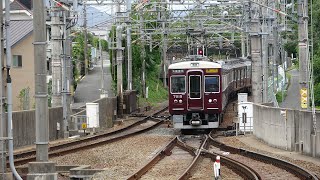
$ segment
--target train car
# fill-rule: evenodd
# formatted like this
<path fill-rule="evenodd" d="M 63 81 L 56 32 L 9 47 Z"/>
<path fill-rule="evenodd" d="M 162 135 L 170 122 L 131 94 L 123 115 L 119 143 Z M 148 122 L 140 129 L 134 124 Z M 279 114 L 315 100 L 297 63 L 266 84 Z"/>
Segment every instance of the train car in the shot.
<path fill-rule="evenodd" d="M 174 128 L 181 129 L 207 129 L 218 128 L 223 117 L 223 113 L 227 104 L 228 100 L 239 92 L 244 92 L 250 90 L 251 82 L 251 62 L 240 60 L 236 60 L 213 62 L 200 60 L 202 61 L 187 61 L 171 64 L 168 69 L 169 93 L 169 111 L 171 115 Z"/>

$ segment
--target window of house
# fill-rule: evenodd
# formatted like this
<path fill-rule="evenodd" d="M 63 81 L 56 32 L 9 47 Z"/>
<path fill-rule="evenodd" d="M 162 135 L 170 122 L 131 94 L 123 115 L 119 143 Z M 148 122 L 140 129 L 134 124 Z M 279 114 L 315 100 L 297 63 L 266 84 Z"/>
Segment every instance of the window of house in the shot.
<path fill-rule="evenodd" d="M 22 66 L 22 56 L 20 55 L 13 55 L 12 63 L 12 67 L 19 68 L 23 67 Z"/>

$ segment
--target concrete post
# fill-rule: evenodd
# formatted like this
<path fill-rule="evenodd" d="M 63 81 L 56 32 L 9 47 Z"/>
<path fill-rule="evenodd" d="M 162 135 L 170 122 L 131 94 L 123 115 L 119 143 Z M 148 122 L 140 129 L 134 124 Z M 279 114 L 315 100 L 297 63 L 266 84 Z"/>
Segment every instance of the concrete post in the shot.
<path fill-rule="evenodd" d="M 246 53 L 245 44 L 245 34 L 243 31 L 241 34 L 241 57 L 244 58 L 246 57 L 245 51 Z"/>
<path fill-rule="evenodd" d="M 87 75 L 88 73 L 88 60 L 87 45 L 87 22 L 86 7 L 86 0 L 84 0 L 83 9 L 84 7 L 84 67 L 85 65 L 84 70 L 84 75 Z"/>
<path fill-rule="evenodd" d="M 261 36 L 259 35 L 260 31 L 259 24 L 259 20 L 257 19 L 253 19 L 251 20 L 252 28 L 252 33 L 250 34 L 251 44 L 252 67 L 252 88 L 253 102 L 256 103 L 262 103 L 263 101 L 262 96 L 263 98 L 262 91 L 262 82 L 261 55 Z"/>
<path fill-rule="evenodd" d="M 163 4 L 163 8 L 161 10 L 162 27 L 163 31 L 162 36 L 163 43 L 162 50 L 163 50 L 162 55 L 163 61 L 163 86 L 166 87 L 167 87 L 167 80 L 166 82 L 167 74 L 166 76 L 167 72 L 166 64 L 167 62 L 167 33 L 165 19 L 166 21 L 166 4 Z M 171 62 L 173 61 L 171 60 L 170 60 Z M 162 1 L 165 2 L 167 1 Z"/>
<path fill-rule="evenodd" d="M 127 74 L 128 72 L 127 79 L 128 77 L 127 84 L 127 88 L 128 90 L 132 90 L 132 85 L 133 87 L 132 80 L 132 55 L 131 38 L 131 23 L 130 19 L 131 9 L 131 0 L 127 0 L 127 17 L 128 15 L 127 22 L 127 50 L 128 56 L 128 67 Z"/>
<path fill-rule="evenodd" d="M 52 54 L 52 107 L 62 106 L 62 99 L 61 95 L 62 85 L 62 70 L 61 63 L 61 43 L 62 37 L 61 39 L 60 24 L 61 26 L 60 19 L 60 9 L 57 7 L 52 6 L 52 12 L 53 16 L 51 18 L 51 34 Z"/>
<path fill-rule="evenodd" d="M 71 56 L 72 50 L 72 41 L 70 35 L 70 28 L 66 30 L 66 59 L 67 57 L 66 64 L 67 72 L 66 76 L 67 82 L 66 92 L 67 104 L 66 104 L 68 128 L 70 128 L 71 119 L 70 117 L 71 113 L 71 109 L 72 97 L 71 88 L 69 87 L 73 87 L 73 78 L 72 59 L 72 54 Z M 68 16 L 70 15 L 68 12 Z"/>
<path fill-rule="evenodd" d="M 273 72 L 273 88 L 274 92 L 276 92 L 278 85 L 278 83 L 276 82 L 274 82 L 274 80 L 277 75 L 278 78 L 278 69 L 277 65 L 279 61 L 279 54 L 278 37 L 278 28 L 279 27 L 275 26 L 273 28 L 273 39 L 274 37 L 273 41 L 274 45 L 273 43 L 273 68 L 272 66 Z"/>
<path fill-rule="evenodd" d="M 36 180 L 40 179 L 53 180 L 57 179 L 57 174 L 55 168 L 55 164 L 51 162 L 48 162 L 48 152 L 49 130 L 48 105 L 47 101 L 48 97 L 48 92 L 46 80 L 47 71 L 46 56 L 46 41 L 45 10 L 44 1 L 33 1 L 34 13 L 37 15 L 33 17 L 34 35 L 34 48 L 35 84 L 35 95 L 36 107 L 35 111 L 36 117 L 36 162 L 29 163 L 29 172 L 27 178 L 29 180 Z"/>
<path fill-rule="evenodd" d="M 68 100 L 67 101 L 68 87 L 68 81 L 67 70 L 68 58 L 66 52 L 67 54 L 67 39 L 68 37 L 66 36 L 67 30 L 65 29 L 67 29 L 66 25 L 67 25 L 66 19 L 67 13 L 65 10 L 63 13 L 63 25 L 64 23 L 63 29 L 64 35 L 63 48 L 63 64 L 62 79 L 63 87 L 62 92 L 63 98 L 62 96 L 63 102 L 63 130 L 64 138 L 68 138 L 69 136 L 69 130 L 68 126 L 69 124 L 68 120 L 70 119 L 68 115 L 68 111 L 67 107 L 69 106 L 70 108 L 70 104 L 67 104 Z"/>
<path fill-rule="evenodd" d="M 262 35 L 262 44 L 261 42 L 262 48 L 262 65 L 263 71 L 262 69 L 263 75 L 263 103 L 267 103 L 268 101 L 268 80 L 269 76 L 268 71 L 268 59 L 267 50 L 268 46 L 267 35 L 265 31 L 265 23 L 263 23 L 263 31 L 264 31 Z"/>
<path fill-rule="evenodd" d="M 117 26 L 116 32 L 117 42 L 117 88 L 119 100 L 118 105 L 118 117 L 122 117 L 123 113 L 123 85 L 122 68 L 123 53 L 122 44 L 122 28 L 121 26 Z"/>
<path fill-rule="evenodd" d="M 108 95 L 105 89 L 104 84 L 104 64 L 103 62 L 104 60 L 102 56 L 102 50 L 101 41 L 101 37 L 99 33 L 99 55 L 101 63 L 101 87 L 100 98 L 108 97 Z"/>
<path fill-rule="evenodd" d="M 308 92 L 307 97 L 306 108 L 309 108 L 309 102 L 308 75 L 308 47 L 308 1 L 306 0 L 298 0 L 298 28 L 299 48 L 299 76 L 300 90 L 304 88 L 306 88 Z M 300 107 L 302 108 L 300 109 L 306 109 L 304 108 Z"/>
<path fill-rule="evenodd" d="M 145 68 L 146 64 L 145 60 L 146 56 L 145 47 L 145 33 L 143 29 L 144 28 L 143 24 L 144 18 L 143 19 L 143 14 L 142 10 L 139 10 L 140 20 L 140 29 L 141 43 L 140 48 L 141 46 L 141 52 L 140 56 L 142 61 L 142 75 L 141 73 L 142 79 L 142 96 L 145 97 L 146 97 L 146 83 Z"/>

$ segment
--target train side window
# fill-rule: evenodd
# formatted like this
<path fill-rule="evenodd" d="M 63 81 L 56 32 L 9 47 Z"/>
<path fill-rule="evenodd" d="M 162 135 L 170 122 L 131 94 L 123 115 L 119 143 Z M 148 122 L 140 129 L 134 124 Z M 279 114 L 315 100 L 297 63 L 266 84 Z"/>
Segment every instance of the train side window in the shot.
<path fill-rule="evenodd" d="M 185 86 L 186 82 L 185 84 L 185 76 L 172 76 L 171 79 L 171 93 L 185 93 L 185 88 L 186 90 Z"/>
<path fill-rule="evenodd" d="M 233 72 L 233 81 L 236 81 L 236 71 L 235 70 L 231 71 Z"/>
<path fill-rule="evenodd" d="M 201 98 L 201 76 L 197 75 L 190 75 L 189 78 L 189 90 L 190 98 L 192 99 L 194 99 L 192 98 L 197 99 Z"/>
<path fill-rule="evenodd" d="M 219 76 L 205 76 L 205 92 L 219 92 Z"/>

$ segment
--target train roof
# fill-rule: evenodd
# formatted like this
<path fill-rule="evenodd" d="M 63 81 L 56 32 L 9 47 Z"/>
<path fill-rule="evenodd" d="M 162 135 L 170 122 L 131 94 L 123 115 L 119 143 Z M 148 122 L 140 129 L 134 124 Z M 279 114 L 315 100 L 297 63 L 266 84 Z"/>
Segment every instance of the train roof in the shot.
<path fill-rule="evenodd" d="M 170 65 L 168 68 L 169 69 L 198 69 L 215 68 L 221 68 L 221 64 L 215 62 L 205 61 L 185 61 L 183 62 L 175 63 Z"/>
<path fill-rule="evenodd" d="M 237 68 L 245 66 L 251 66 L 251 61 L 246 59 L 231 59 L 233 60 L 223 61 L 222 66 L 223 69 L 228 70 L 230 69 Z"/>

